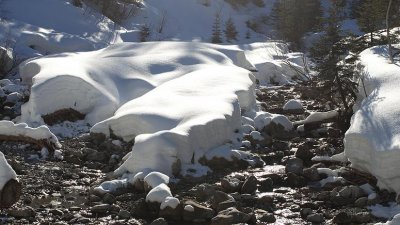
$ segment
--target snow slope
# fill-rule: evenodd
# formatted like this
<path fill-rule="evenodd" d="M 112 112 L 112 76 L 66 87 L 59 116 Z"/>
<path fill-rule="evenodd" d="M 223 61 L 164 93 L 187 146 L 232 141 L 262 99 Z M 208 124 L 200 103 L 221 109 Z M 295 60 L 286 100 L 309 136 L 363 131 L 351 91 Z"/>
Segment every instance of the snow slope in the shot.
<path fill-rule="evenodd" d="M 400 68 L 399 64 L 390 64 L 388 61 L 387 50 L 387 46 L 378 46 L 363 51 L 360 55 L 360 65 L 364 75 L 365 93 L 364 87 L 361 83 L 358 101 L 354 109 L 355 113 L 352 118 L 350 129 L 346 132 L 345 139 L 345 153 L 354 167 L 362 170 L 366 170 L 377 178 L 379 187 L 400 193 L 400 121 L 399 117 L 400 113 L 398 89 L 400 82 Z"/>

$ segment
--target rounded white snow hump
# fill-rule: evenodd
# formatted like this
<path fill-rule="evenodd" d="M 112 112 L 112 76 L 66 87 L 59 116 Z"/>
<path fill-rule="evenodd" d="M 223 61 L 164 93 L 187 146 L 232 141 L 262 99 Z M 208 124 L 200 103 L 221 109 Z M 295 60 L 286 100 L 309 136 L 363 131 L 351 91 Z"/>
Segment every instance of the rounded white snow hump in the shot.
<path fill-rule="evenodd" d="M 17 175 L 10 165 L 8 163 L 5 158 L 4 154 L 1 151 L 0 154 L 0 191 L 2 190 L 4 186 L 9 180 L 13 179 L 17 179 Z"/>
<path fill-rule="evenodd" d="M 19 69 L 23 82 L 31 85 L 31 95 L 28 103 L 22 106 L 22 121 L 35 125 L 44 124 L 42 116 L 64 109 L 70 108 L 86 115 L 85 120 L 92 125 L 91 133 L 103 133 L 109 136 L 111 131 L 126 141 L 136 140 L 131 155 L 115 173 L 121 175 L 125 172 L 136 173 L 148 169 L 164 173 L 169 176 L 174 175 L 173 167 L 179 168 L 180 164 L 192 163 L 193 158 L 199 159 L 208 150 L 220 146 L 230 141 L 235 131 L 241 127 L 241 114 L 253 111 L 255 106 L 254 78 L 251 73 L 252 65 L 247 61 L 243 51 L 236 46 L 223 46 L 203 43 L 183 42 L 155 42 L 153 43 L 130 43 L 116 44 L 104 49 L 92 52 L 68 53 L 44 57 L 25 62 Z"/>
<path fill-rule="evenodd" d="M 355 106 L 350 128 L 345 135 L 345 153 L 354 168 L 367 171 L 376 177 L 378 181 L 378 187 L 400 193 L 400 120 L 399 118 L 400 112 L 399 102 L 400 68 L 398 64 L 390 64 L 388 59 L 386 46 L 378 46 L 363 51 L 360 55 L 360 63 L 363 67 L 364 81 L 364 85 L 359 85 L 360 90 L 359 92 L 358 101 Z"/>

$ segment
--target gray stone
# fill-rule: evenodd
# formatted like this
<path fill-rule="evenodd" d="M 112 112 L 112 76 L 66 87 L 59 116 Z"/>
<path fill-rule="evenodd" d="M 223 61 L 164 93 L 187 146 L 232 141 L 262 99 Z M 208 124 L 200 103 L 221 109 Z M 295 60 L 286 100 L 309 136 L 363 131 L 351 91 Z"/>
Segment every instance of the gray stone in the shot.
<path fill-rule="evenodd" d="M 269 192 L 273 190 L 273 182 L 272 178 L 267 177 L 266 179 L 259 181 L 259 185 L 258 190 L 261 192 Z"/>
<path fill-rule="evenodd" d="M 186 201 L 184 205 L 191 205 L 194 209 L 193 211 L 183 210 L 183 220 L 189 222 L 204 222 L 209 220 L 213 217 L 215 213 L 213 209 L 207 207 L 199 204 L 199 203 L 189 200 L 187 201 Z"/>
<path fill-rule="evenodd" d="M 360 212 L 353 215 L 352 220 L 353 222 L 363 224 L 370 222 L 372 218 L 371 214 L 368 212 Z"/>
<path fill-rule="evenodd" d="M 258 180 L 257 179 L 255 176 L 249 176 L 245 181 L 241 189 L 241 193 L 244 194 L 253 194 L 257 189 Z"/>
<path fill-rule="evenodd" d="M 107 193 L 103 196 L 103 200 L 102 201 L 107 204 L 113 204 L 117 201 L 116 200 L 115 196 L 109 193 Z"/>
<path fill-rule="evenodd" d="M 333 221 L 334 223 L 339 224 L 350 224 L 351 222 L 351 216 L 347 214 L 349 213 L 343 212 L 338 213 L 335 217 L 334 215 Z"/>
<path fill-rule="evenodd" d="M 118 217 L 122 219 L 129 219 L 131 216 L 130 212 L 126 210 L 120 210 L 118 214 Z"/>
<path fill-rule="evenodd" d="M 235 201 L 235 200 L 232 196 L 221 191 L 215 191 L 214 195 L 212 196 L 211 203 L 213 208 L 216 209 L 218 208 L 218 206 L 221 202 L 230 201 Z"/>
<path fill-rule="evenodd" d="M 320 179 L 318 171 L 318 169 L 314 167 L 310 167 L 310 168 L 303 169 L 303 176 L 309 180 L 312 181 L 318 181 Z"/>
<path fill-rule="evenodd" d="M 312 214 L 312 212 L 313 212 L 311 208 L 303 208 L 301 209 L 300 210 L 300 216 L 305 219 L 305 217 L 306 219 L 308 215 Z"/>
<path fill-rule="evenodd" d="M 228 225 L 240 223 L 246 223 L 250 220 L 252 219 L 252 215 L 247 214 L 238 210 L 237 209 L 232 207 L 233 208 L 229 208 L 218 213 L 218 215 L 213 218 L 212 217 L 211 224 L 214 225 Z"/>
<path fill-rule="evenodd" d="M 368 202 L 368 197 L 360 197 L 362 198 L 358 198 L 355 202 L 355 204 L 354 202 L 355 206 L 362 208 L 367 206 Z"/>
<path fill-rule="evenodd" d="M 12 69 L 14 65 L 14 60 L 13 53 L 12 49 L 8 49 L 0 46 L 0 65 L 1 65 L 0 69 L 0 73 L 4 75 Z"/>
<path fill-rule="evenodd" d="M 240 190 L 241 186 L 241 181 L 239 179 L 235 178 L 225 178 L 221 180 L 221 186 L 224 191 L 230 193 L 234 192 L 238 192 Z"/>
<path fill-rule="evenodd" d="M 286 173 L 290 173 L 301 174 L 303 173 L 303 160 L 298 158 L 290 158 L 287 162 L 285 169 Z"/>
<path fill-rule="evenodd" d="M 258 219 L 262 222 L 270 223 L 274 223 L 276 220 L 276 219 L 274 215 L 275 214 L 270 213 L 266 213 L 264 214 Z"/>
<path fill-rule="evenodd" d="M 313 213 L 315 214 L 311 214 L 307 216 L 307 221 L 314 223 L 322 223 L 324 220 L 324 216 L 320 213 Z"/>
<path fill-rule="evenodd" d="M 36 213 L 32 207 L 27 206 L 27 207 L 12 209 L 8 210 L 8 215 L 12 217 L 19 218 L 28 218 L 33 217 L 37 214 Z"/>
<path fill-rule="evenodd" d="M 299 145 L 298 148 L 295 153 L 295 157 L 302 159 L 305 162 L 309 162 L 313 156 L 313 152 L 312 154 L 310 147 L 306 144 L 301 144 L 303 145 Z"/>
<path fill-rule="evenodd" d="M 168 225 L 167 221 L 163 218 L 158 218 L 154 220 L 150 225 Z"/>
<path fill-rule="evenodd" d="M 106 204 L 98 204 L 100 205 L 96 205 L 91 208 L 91 212 L 96 214 L 96 213 L 100 214 L 104 214 L 108 212 L 110 210 L 111 206 L 112 205 Z"/>

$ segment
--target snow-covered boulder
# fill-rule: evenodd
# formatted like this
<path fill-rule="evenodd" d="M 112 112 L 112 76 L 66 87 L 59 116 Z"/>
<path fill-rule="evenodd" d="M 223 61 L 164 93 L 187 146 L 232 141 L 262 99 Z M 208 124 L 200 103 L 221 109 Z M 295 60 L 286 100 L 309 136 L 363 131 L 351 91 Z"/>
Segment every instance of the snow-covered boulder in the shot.
<path fill-rule="evenodd" d="M 368 49 L 360 53 L 360 66 L 363 66 L 364 78 L 363 76 L 365 86 L 361 84 L 357 103 L 354 110 L 355 113 L 352 118 L 351 125 L 345 136 L 345 153 L 354 167 L 369 172 L 377 178 L 379 187 L 400 193 L 400 117 L 400 109 L 399 104 L 400 98 L 398 93 L 400 82 L 400 68 L 398 64 L 390 64 L 388 59 L 386 46 L 381 46 Z"/>
<path fill-rule="evenodd" d="M 0 139 L 5 140 L 19 141 L 23 141 L 31 143 L 38 144 L 42 147 L 45 147 L 53 150 L 56 148 L 60 148 L 61 146 L 56 136 L 51 132 L 47 126 L 43 125 L 36 128 L 29 127 L 26 123 L 15 124 L 11 121 L 3 120 L 0 123 Z"/>
<path fill-rule="evenodd" d="M 294 99 L 290 99 L 292 100 L 287 101 L 283 107 L 283 110 L 287 112 L 298 113 L 303 113 L 304 111 L 303 105 L 302 104 L 300 100 Z"/>

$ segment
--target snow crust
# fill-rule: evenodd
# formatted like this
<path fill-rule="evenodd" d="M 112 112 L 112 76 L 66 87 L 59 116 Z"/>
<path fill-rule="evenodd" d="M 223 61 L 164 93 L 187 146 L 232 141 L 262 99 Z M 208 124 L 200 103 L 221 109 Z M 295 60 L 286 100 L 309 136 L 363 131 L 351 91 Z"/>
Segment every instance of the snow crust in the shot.
<path fill-rule="evenodd" d="M 400 121 L 399 116 L 400 112 L 399 101 L 398 88 L 400 84 L 400 68 L 398 64 L 389 64 L 387 54 L 387 48 L 383 46 L 378 46 L 363 51 L 360 55 L 360 69 L 362 70 L 365 87 L 361 84 L 357 103 L 354 109 L 355 113 L 352 118 L 351 126 L 345 135 L 345 153 L 353 167 L 369 172 L 377 178 L 379 187 L 393 191 L 399 194 L 400 190 L 400 154 Z"/>
<path fill-rule="evenodd" d="M 4 154 L 1 151 L 0 154 L 0 191 L 2 190 L 4 186 L 9 180 L 13 179 L 17 179 L 17 175 L 10 165 L 8 163 L 5 158 Z"/>

